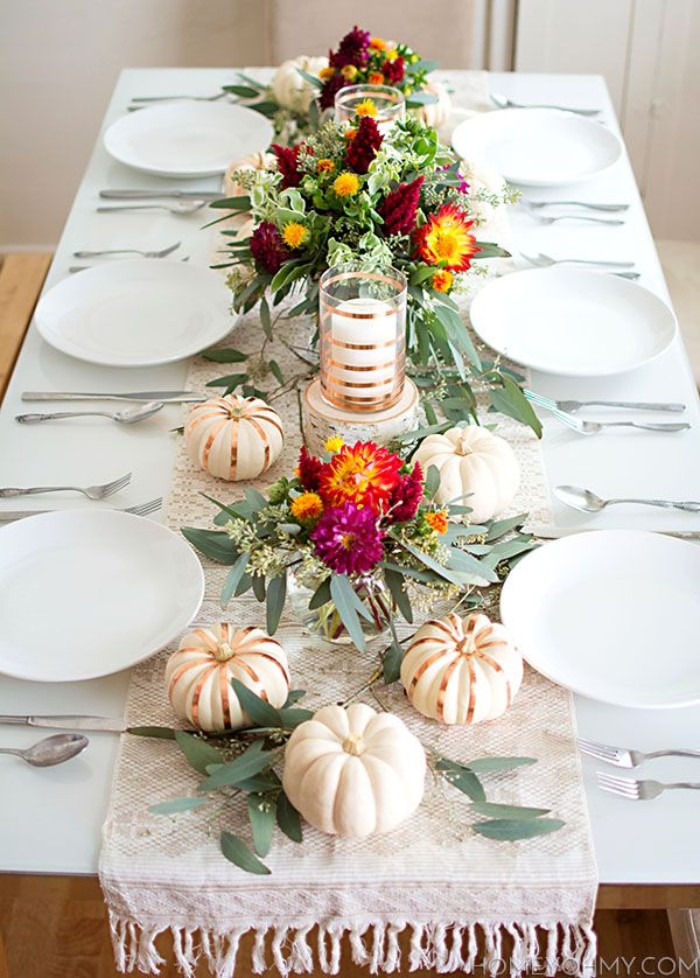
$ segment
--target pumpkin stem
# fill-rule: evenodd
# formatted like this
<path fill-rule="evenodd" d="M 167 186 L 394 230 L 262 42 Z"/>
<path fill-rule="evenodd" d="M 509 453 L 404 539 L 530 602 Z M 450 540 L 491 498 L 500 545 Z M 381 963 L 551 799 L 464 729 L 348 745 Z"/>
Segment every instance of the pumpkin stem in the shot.
<path fill-rule="evenodd" d="M 466 456 L 472 453 L 472 451 L 466 443 L 466 440 L 464 436 L 460 436 L 460 438 L 455 447 L 456 454 L 460 456 Z"/>
<path fill-rule="evenodd" d="M 344 751 L 355 756 L 359 756 L 364 752 L 365 746 L 361 736 L 357 734 L 350 734 L 344 741 L 342 746 Z"/>
<path fill-rule="evenodd" d="M 212 653 L 215 659 L 219 662 L 226 662 L 236 654 L 228 643 L 223 641 L 217 643 L 216 649 Z"/>

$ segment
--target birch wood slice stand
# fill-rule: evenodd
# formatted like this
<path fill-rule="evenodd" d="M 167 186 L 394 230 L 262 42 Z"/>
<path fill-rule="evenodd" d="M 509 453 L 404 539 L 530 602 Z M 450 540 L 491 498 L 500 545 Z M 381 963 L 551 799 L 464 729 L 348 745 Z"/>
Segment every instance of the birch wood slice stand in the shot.
<path fill-rule="evenodd" d="M 327 438 L 339 435 L 345 443 L 353 444 L 357 441 L 371 441 L 384 446 L 393 438 L 417 428 L 419 424 L 419 396 L 417 386 L 407 377 L 401 399 L 390 408 L 375 412 L 353 412 L 328 404 L 321 395 L 320 379 L 315 378 L 303 392 L 302 403 L 303 435 L 310 451 L 314 454 L 322 454 Z"/>

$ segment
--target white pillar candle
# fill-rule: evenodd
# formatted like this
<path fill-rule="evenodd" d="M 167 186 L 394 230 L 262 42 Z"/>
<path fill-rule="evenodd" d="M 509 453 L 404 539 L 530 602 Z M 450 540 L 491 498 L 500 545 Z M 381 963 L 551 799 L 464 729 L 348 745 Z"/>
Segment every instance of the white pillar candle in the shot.
<path fill-rule="evenodd" d="M 399 370 L 397 359 L 397 310 L 389 303 L 378 299 L 361 297 L 344 301 L 331 313 L 330 336 L 330 366 L 328 378 L 332 396 L 360 405 L 378 402 L 392 394 Z"/>

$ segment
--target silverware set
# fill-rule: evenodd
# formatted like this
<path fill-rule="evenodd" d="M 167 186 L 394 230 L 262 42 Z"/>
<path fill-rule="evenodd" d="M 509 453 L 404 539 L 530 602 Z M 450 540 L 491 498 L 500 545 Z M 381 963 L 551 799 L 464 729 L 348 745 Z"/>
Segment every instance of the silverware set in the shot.
<path fill-rule="evenodd" d="M 118 510 L 116 511 L 144 517 L 158 510 L 162 507 L 162 496 L 144 503 L 132 506 Z M 0 523 L 12 522 L 35 515 L 43 515 L 48 513 L 55 512 L 55 510 L 20 510 L 18 511 L 0 511 Z"/>
<path fill-rule="evenodd" d="M 677 403 L 604 401 L 600 400 L 584 401 L 564 400 L 558 401 L 525 389 L 525 397 L 533 405 L 547 411 L 557 420 L 572 430 L 584 435 L 592 435 L 611 428 L 631 428 L 664 433 L 673 433 L 688 430 L 691 426 L 686 422 L 657 422 L 612 421 L 600 422 L 582 419 L 574 416 L 574 412 L 584 407 L 593 406 L 611 407 L 629 410 L 641 410 L 679 413 L 685 410 L 685 405 Z"/>
<path fill-rule="evenodd" d="M 645 752 L 633 749 L 616 747 L 579 738 L 578 747 L 581 752 L 597 760 L 617 767 L 633 769 L 650 760 L 662 757 L 700 758 L 700 750 L 682 749 L 667 749 Z M 597 771 L 596 776 L 600 789 L 630 800 L 652 800 L 666 790 L 683 789 L 699 790 L 700 782 L 661 782 L 654 780 L 641 780 L 613 775 L 603 771 Z"/>

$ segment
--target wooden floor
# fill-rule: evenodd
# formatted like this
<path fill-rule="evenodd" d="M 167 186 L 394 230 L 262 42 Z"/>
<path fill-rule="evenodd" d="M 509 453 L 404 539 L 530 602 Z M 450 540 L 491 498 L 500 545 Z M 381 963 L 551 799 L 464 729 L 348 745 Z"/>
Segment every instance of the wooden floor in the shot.
<path fill-rule="evenodd" d="M 79 879 L 48 879 L 44 888 L 37 889 L 35 876 L 23 889 L 21 878 L 0 876 L 0 978 L 116 978 L 104 906 L 94 880 Z M 675 960 L 666 913 L 661 910 L 628 911 L 600 910 L 596 917 L 600 957 L 607 965 L 600 972 L 620 978 L 631 978 L 638 973 L 636 967 L 626 971 L 621 963 L 617 971 L 611 965 L 615 958 L 636 958 L 638 964 L 645 957 L 644 978 L 673 974 L 669 960 Z M 365 978 L 367 971 L 352 964 L 347 954 L 340 978 Z M 168 964 L 161 970 L 161 978 L 175 978 L 179 973 L 174 964 Z M 436 971 L 415 972 L 419 978 L 434 978 Z M 199 967 L 196 978 L 207 978 L 209 969 Z M 171 960 L 166 941 L 159 945 L 163 955 Z M 250 971 L 239 966 L 238 975 L 248 978 Z M 241 960 L 246 960 L 245 949 L 242 945 Z M 270 978 L 277 973 L 270 969 Z M 6 961 L 2 957 L 3 943 Z"/>

